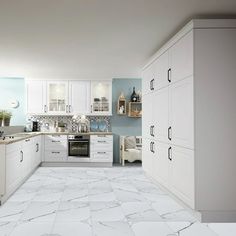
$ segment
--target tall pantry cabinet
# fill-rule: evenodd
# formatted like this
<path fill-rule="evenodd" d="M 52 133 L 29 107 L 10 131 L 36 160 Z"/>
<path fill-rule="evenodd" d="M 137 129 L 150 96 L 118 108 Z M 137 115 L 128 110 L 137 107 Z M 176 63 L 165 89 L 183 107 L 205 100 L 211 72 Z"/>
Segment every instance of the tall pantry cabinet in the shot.
<path fill-rule="evenodd" d="M 236 99 L 236 45 L 236 20 L 193 20 L 188 24 L 169 41 L 152 57 L 143 70 L 143 167 L 147 174 L 156 180 L 192 208 L 200 212 L 202 221 L 236 221 L 236 188 L 233 180 L 236 179 L 236 152 L 234 148 L 236 141 L 235 131 L 236 109 L 235 103 Z"/>

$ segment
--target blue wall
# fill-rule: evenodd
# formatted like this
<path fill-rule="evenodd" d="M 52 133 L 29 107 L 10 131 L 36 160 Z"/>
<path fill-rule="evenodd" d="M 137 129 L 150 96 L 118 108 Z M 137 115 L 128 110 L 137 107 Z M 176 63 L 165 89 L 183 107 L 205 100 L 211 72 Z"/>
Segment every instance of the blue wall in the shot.
<path fill-rule="evenodd" d="M 22 78 L 0 78 L 0 110 L 7 110 L 12 112 L 12 116 L 10 125 L 25 125 L 26 121 L 25 108 L 25 92 L 24 79 Z M 19 107 L 15 109 L 11 108 L 10 107 L 9 103 L 12 99 L 20 101 L 19 102 Z"/>
<path fill-rule="evenodd" d="M 114 135 L 113 149 L 114 151 L 114 162 L 119 162 L 119 136 L 122 135 L 141 136 L 142 134 L 142 119 L 140 118 L 131 118 L 127 116 L 123 116 L 117 115 L 117 101 L 119 97 L 121 92 L 123 92 L 123 93 L 126 98 L 127 104 L 128 104 L 131 95 L 133 91 L 133 87 L 135 87 L 136 92 L 140 90 L 141 92 L 141 79 L 113 79 L 112 88 L 112 102 L 113 102 L 112 106 L 113 112 L 112 110 L 113 117 L 112 115 L 111 121 L 112 131 Z"/>

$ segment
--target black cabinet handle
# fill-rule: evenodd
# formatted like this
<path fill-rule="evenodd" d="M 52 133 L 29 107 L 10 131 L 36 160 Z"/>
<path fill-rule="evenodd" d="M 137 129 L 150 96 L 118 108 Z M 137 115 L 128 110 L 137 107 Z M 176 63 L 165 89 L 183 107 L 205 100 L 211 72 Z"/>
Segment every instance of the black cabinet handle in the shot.
<path fill-rule="evenodd" d="M 29 142 L 30 140 L 31 139 L 26 139 L 25 142 Z"/>
<path fill-rule="evenodd" d="M 106 152 L 97 152 L 97 154 L 106 154 Z"/>
<path fill-rule="evenodd" d="M 170 126 L 168 129 L 168 139 L 171 140 L 172 140 L 172 136 L 171 138 L 172 134 L 171 135 L 172 128 Z"/>
<path fill-rule="evenodd" d="M 50 153 L 55 154 L 59 154 L 60 152 L 53 151 Z"/>
<path fill-rule="evenodd" d="M 154 125 L 150 126 L 152 127 L 151 130 L 152 130 L 151 135 L 152 137 L 156 136 L 154 134 L 154 130 L 155 126 Z"/>
<path fill-rule="evenodd" d="M 56 143 L 60 143 L 62 141 L 57 140 L 53 140 L 50 142 Z"/>
<path fill-rule="evenodd" d="M 40 151 L 39 150 L 39 145 L 40 144 L 36 143 L 36 152 Z"/>
<path fill-rule="evenodd" d="M 21 152 L 21 158 L 20 162 L 23 162 L 24 156 L 24 155 L 23 151 L 19 151 Z"/>
<path fill-rule="evenodd" d="M 169 84 L 171 81 L 171 68 L 169 68 L 167 73 L 167 77 Z"/>
<path fill-rule="evenodd" d="M 172 148 L 170 146 L 168 149 L 168 158 L 171 162 L 172 160 Z"/>
<path fill-rule="evenodd" d="M 44 105 L 44 113 L 47 113 L 47 105 Z"/>
<path fill-rule="evenodd" d="M 151 152 L 154 153 L 155 153 L 154 148 L 154 144 L 156 143 L 152 142 L 152 148 Z"/>
<path fill-rule="evenodd" d="M 150 142 L 150 152 L 152 152 L 152 142 Z"/>

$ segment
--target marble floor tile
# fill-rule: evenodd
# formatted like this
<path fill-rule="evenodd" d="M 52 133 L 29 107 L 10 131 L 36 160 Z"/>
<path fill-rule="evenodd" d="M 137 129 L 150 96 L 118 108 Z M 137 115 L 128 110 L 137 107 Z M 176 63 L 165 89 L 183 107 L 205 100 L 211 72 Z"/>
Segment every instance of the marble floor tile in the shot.
<path fill-rule="evenodd" d="M 188 209 L 186 209 L 174 200 L 167 195 L 165 196 L 161 196 L 156 199 L 156 201 L 151 204 L 154 209 L 156 210 L 163 220 L 170 221 L 184 221 L 195 222 L 196 220 L 196 218 L 192 215 Z"/>
<path fill-rule="evenodd" d="M 135 192 L 127 190 L 120 189 L 116 189 L 115 191 L 114 189 L 114 192 L 118 201 L 125 202 L 132 202 L 141 201 L 145 201 L 145 199 L 142 195 L 135 191 Z"/>
<path fill-rule="evenodd" d="M 29 202 L 7 202 L 1 206 L 0 209 L 0 221 L 18 221 L 22 216 L 25 211 L 29 205 Z"/>
<path fill-rule="evenodd" d="M 65 222 L 72 221 L 78 222 L 79 221 L 88 220 L 90 217 L 90 206 L 88 202 L 61 202 L 58 209 L 56 217 L 56 221 L 61 221 Z"/>
<path fill-rule="evenodd" d="M 52 230 L 53 224 L 52 222 L 20 222 L 22 223 L 18 223 L 18 224 L 14 229 L 10 235 L 11 236 L 41 236 L 45 235 L 45 236 L 50 234 Z"/>
<path fill-rule="evenodd" d="M 40 167 L 35 172 L 0 208 L 0 236 L 70 236 L 78 235 L 87 236 L 143 236 L 227 236 L 236 236 L 236 224 L 220 224 L 216 223 L 202 224 L 197 221 L 190 210 L 186 208 L 169 195 L 162 187 L 155 183 L 145 175 L 141 167 L 86 168 L 70 167 L 60 168 L 49 167 L 51 168 Z"/>
<path fill-rule="evenodd" d="M 192 223 L 188 222 L 166 222 L 169 227 L 179 236 L 218 236 L 217 234 L 210 229 L 207 225 L 199 223 L 199 222 Z"/>
<path fill-rule="evenodd" d="M 90 205 L 91 213 L 91 217 L 93 221 L 121 221 L 125 220 L 125 216 L 122 210 L 121 205 L 117 202 L 91 202 Z"/>
<path fill-rule="evenodd" d="M 173 230 L 172 231 L 165 222 L 139 222 L 131 224 L 131 227 L 135 234 L 135 236 L 172 236 L 176 236 L 176 235 Z M 198 235 L 201 236 L 203 235 Z"/>
<path fill-rule="evenodd" d="M 0 236 L 9 236 L 10 234 L 13 230 L 16 225 L 16 222 L 0 222 Z"/>
<path fill-rule="evenodd" d="M 162 221 L 162 219 L 155 210 L 151 208 L 151 207 L 148 203 L 142 202 L 128 202 L 126 203 L 122 203 L 121 206 L 124 213 L 126 217 L 127 221 L 132 222 L 151 221 Z"/>
<path fill-rule="evenodd" d="M 53 222 L 55 219 L 57 210 L 58 210 L 59 205 L 59 201 L 55 202 L 49 202 L 46 201 L 42 202 L 31 202 L 31 203 L 25 211 L 21 219 L 21 221 L 27 221 L 32 222 L 30 221 L 46 222 Z"/>
<path fill-rule="evenodd" d="M 89 236 L 93 236 L 92 229 L 92 228 L 89 224 L 82 222 L 56 222 L 53 228 L 52 234 L 49 235 L 52 236 Z"/>
<path fill-rule="evenodd" d="M 110 222 L 102 221 L 95 221 L 97 222 L 93 222 L 92 227 L 93 227 L 93 231 L 95 236 L 135 236 L 134 232 L 131 229 L 128 223 L 127 222 L 119 221 Z M 147 236 L 147 234 L 145 235 Z"/>
<path fill-rule="evenodd" d="M 236 223 L 211 223 L 207 224 L 209 228 L 219 235 L 220 236 L 235 236 L 236 234 Z"/>
<path fill-rule="evenodd" d="M 72 202 L 79 201 L 87 202 L 89 201 L 88 196 L 88 190 L 87 188 L 83 188 L 79 189 L 77 186 L 74 188 L 69 188 L 65 189 L 65 190 L 62 195 L 61 200 L 62 201 L 68 201 Z"/>

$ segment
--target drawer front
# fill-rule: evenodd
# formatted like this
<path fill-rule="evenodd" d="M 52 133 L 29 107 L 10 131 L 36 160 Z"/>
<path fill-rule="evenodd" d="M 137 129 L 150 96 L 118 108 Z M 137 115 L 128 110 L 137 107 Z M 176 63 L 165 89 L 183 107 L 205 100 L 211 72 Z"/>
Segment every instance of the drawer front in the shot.
<path fill-rule="evenodd" d="M 60 151 L 56 150 L 58 151 L 45 151 L 45 162 L 63 162 L 67 161 L 67 152 L 65 151 Z"/>
<path fill-rule="evenodd" d="M 101 151 L 107 151 L 105 152 L 111 151 L 112 153 L 113 147 L 113 142 L 111 141 L 102 141 L 98 140 L 96 141 L 92 141 L 90 145 L 91 145 L 91 152 L 96 151 L 94 152 Z"/>
<path fill-rule="evenodd" d="M 90 158 L 91 156 L 91 162 L 112 162 L 113 160 L 113 153 L 111 152 L 100 151 L 96 152 L 91 152 Z"/>
<path fill-rule="evenodd" d="M 113 139 L 113 135 L 91 135 L 90 138 L 91 142 L 96 141 L 111 141 L 112 143 Z"/>
<path fill-rule="evenodd" d="M 45 150 L 62 150 L 66 151 L 67 150 L 68 140 L 67 142 L 67 137 L 66 135 L 60 136 L 62 135 L 57 136 L 47 135 L 49 136 L 45 136 Z"/>

